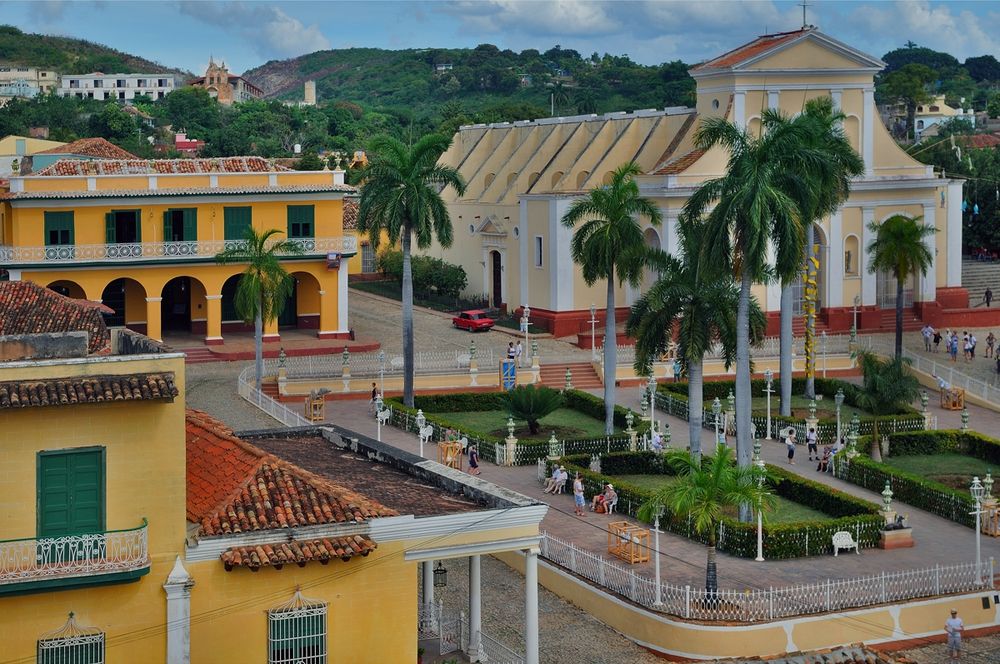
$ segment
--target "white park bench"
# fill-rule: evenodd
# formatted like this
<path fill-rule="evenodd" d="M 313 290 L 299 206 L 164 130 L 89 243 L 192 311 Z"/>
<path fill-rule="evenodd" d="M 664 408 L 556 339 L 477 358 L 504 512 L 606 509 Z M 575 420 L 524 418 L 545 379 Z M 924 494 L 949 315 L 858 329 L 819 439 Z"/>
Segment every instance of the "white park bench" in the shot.
<path fill-rule="evenodd" d="M 853 538 L 850 532 L 846 531 L 838 531 L 832 537 L 832 544 L 835 557 L 837 556 L 840 549 L 854 549 L 856 554 L 859 554 L 859 549 L 858 544 Z"/>

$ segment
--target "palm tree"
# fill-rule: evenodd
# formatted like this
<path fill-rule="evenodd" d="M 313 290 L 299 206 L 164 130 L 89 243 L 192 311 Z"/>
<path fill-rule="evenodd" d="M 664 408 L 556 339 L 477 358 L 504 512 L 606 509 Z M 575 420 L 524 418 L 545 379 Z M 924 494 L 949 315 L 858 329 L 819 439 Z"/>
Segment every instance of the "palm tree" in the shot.
<path fill-rule="evenodd" d="M 896 413 L 902 407 L 910 404 L 919 397 L 921 385 L 917 379 L 909 370 L 911 362 L 908 358 L 896 357 L 892 359 L 883 359 L 870 352 L 862 351 L 857 358 L 863 374 L 862 388 L 856 397 L 856 402 L 859 407 L 876 415 Z"/>
<path fill-rule="evenodd" d="M 765 510 L 772 510 L 776 501 L 767 486 L 759 483 L 759 470 L 755 467 L 741 467 L 734 464 L 731 450 L 726 445 L 719 445 L 714 455 L 701 460 L 688 453 L 678 452 L 668 456 L 668 462 L 678 476 L 676 480 L 665 485 L 638 509 L 638 517 L 648 522 L 664 510 L 680 518 L 688 517 L 695 532 L 707 539 L 706 591 L 713 595 L 718 589 L 716 558 L 716 541 L 719 523 L 727 509 L 747 504 L 756 505 Z"/>
<path fill-rule="evenodd" d="M 703 359 L 715 340 L 720 341 L 727 369 L 735 359 L 736 339 L 735 315 L 739 293 L 729 274 L 719 272 L 711 273 L 699 258 L 702 251 L 702 229 L 688 219 L 678 222 L 679 251 L 674 255 L 659 254 L 652 260 L 659 272 L 658 280 L 633 306 L 626 324 L 626 334 L 636 339 L 635 371 L 641 375 L 648 374 L 653 362 L 667 351 L 676 334 L 679 356 L 686 364 L 689 380 L 689 449 L 693 457 L 700 458 L 703 400 Z M 751 303 L 751 326 L 756 339 L 763 336 L 766 318 L 754 299 Z"/>
<path fill-rule="evenodd" d="M 786 266 L 795 247 L 782 236 L 793 232 L 802 217 L 796 203 L 783 188 L 788 160 L 811 167 L 815 159 L 805 147 L 804 128 L 793 123 L 781 124 L 758 138 L 723 118 L 711 118 L 703 121 L 696 134 L 697 147 L 705 150 L 718 146 L 729 151 L 727 170 L 722 177 L 706 180 L 685 203 L 683 216 L 692 219 L 705 218 L 707 222 L 702 259 L 718 263 L 720 267 L 732 272 L 740 287 L 736 319 L 737 346 L 735 379 L 737 456 L 738 464 L 745 467 L 751 463 L 750 294 L 753 283 L 766 281 L 772 276 L 767 261 L 768 245 L 772 242 L 777 252 L 777 264 Z M 741 519 L 750 520 L 749 505 L 740 510 Z M 795 261 L 800 259 L 801 253 L 794 253 Z"/>
<path fill-rule="evenodd" d="M 357 225 L 360 233 L 368 233 L 372 246 L 377 249 L 384 233 L 392 245 L 400 242 L 402 254 L 402 332 L 404 367 L 404 405 L 413 408 L 414 390 L 413 289 L 411 261 L 411 244 L 415 235 L 418 248 L 427 249 L 434 239 L 443 247 L 450 247 L 453 237 L 450 216 L 441 196 L 442 190 L 450 185 L 460 196 L 465 193 L 465 181 L 455 168 L 437 164 L 438 160 L 451 144 L 451 138 L 430 133 L 409 147 L 393 137 L 381 136 L 373 139 L 370 146 L 373 157 L 361 175 L 362 183 Z"/>
<path fill-rule="evenodd" d="M 785 189 L 796 202 L 801 216 L 799 227 L 805 229 L 804 249 L 807 263 L 813 257 L 814 223 L 835 212 L 850 194 L 851 178 L 864 173 L 864 162 L 850 144 L 843 131 L 842 122 L 846 116 L 835 110 L 830 96 L 807 101 L 803 113 L 791 121 L 779 114 L 766 115 L 761 125 L 769 130 L 782 123 L 793 122 L 803 126 L 806 147 L 810 149 L 806 163 L 789 163 L 785 173 Z M 782 278 L 780 340 L 781 414 L 789 417 L 791 405 L 791 380 L 784 380 L 792 375 L 792 284 L 802 270 L 802 258 L 793 265 L 777 265 L 777 271 Z M 805 394 L 807 398 L 815 398 L 814 375 L 807 375 Z M 808 337 L 814 337 L 815 317 L 807 317 L 806 324 Z M 797 239 L 802 236 L 795 228 L 783 236 Z M 800 153 L 792 153 L 790 159 L 798 157 Z"/>
<path fill-rule="evenodd" d="M 902 358 L 903 300 L 904 282 L 918 272 L 924 276 L 933 264 L 933 255 L 925 240 L 936 232 L 935 227 L 920 223 L 922 217 L 912 217 L 902 214 L 896 214 L 880 223 L 872 222 L 868 225 L 875 238 L 865 247 L 871 258 L 869 270 L 873 274 L 880 271 L 892 273 L 897 282 L 895 328 L 895 358 Z"/>
<path fill-rule="evenodd" d="M 642 172 L 637 164 L 630 162 L 619 167 L 613 174 L 610 184 L 592 189 L 586 197 L 575 200 L 561 220 L 564 225 L 571 228 L 583 221 L 571 240 L 571 252 L 574 262 L 580 265 L 585 282 L 591 286 L 599 280 L 606 280 L 607 290 L 604 353 L 604 392 L 606 433 L 610 435 L 614 431 L 615 377 L 617 362 L 617 344 L 615 310 L 615 278 L 636 287 L 640 284 L 649 254 L 638 217 L 645 216 L 653 226 L 659 226 L 662 218 L 659 208 L 650 200 L 641 196 L 634 177 Z"/>
<path fill-rule="evenodd" d="M 247 324 L 254 323 L 256 389 L 261 391 L 263 372 L 263 356 L 262 343 L 264 322 L 275 320 L 282 312 L 295 286 L 294 280 L 281 264 L 280 255 L 299 255 L 303 253 L 301 245 L 293 240 L 270 240 L 274 236 L 282 234 L 280 230 L 272 229 L 259 233 L 249 226 L 243 242 L 230 246 L 215 256 L 216 261 L 221 264 L 243 263 L 247 264 L 237 287 L 235 298 L 235 310 Z"/>

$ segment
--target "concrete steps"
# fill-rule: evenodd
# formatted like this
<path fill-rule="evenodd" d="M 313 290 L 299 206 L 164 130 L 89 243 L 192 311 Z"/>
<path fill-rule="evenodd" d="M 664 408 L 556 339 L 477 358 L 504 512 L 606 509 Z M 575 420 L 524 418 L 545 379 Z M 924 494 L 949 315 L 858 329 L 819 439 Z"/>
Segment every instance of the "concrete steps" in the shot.
<path fill-rule="evenodd" d="M 571 371 L 572 386 L 577 389 L 596 389 L 604 386 L 591 363 L 586 362 L 542 365 L 540 369 L 540 382 L 546 386 L 557 389 L 562 389 L 565 385 L 565 376 L 567 368 Z"/>
<path fill-rule="evenodd" d="M 215 355 L 206 347 L 191 347 L 187 348 L 177 349 L 185 354 L 185 363 L 192 364 L 219 361 L 219 358 Z"/>
<path fill-rule="evenodd" d="M 969 292 L 970 307 L 981 306 L 983 294 L 988 286 L 994 291 L 994 297 L 1000 300 L 1000 262 L 986 262 L 963 259 L 962 266 L 962 284 Z"/>
<path fill-rule="evenodd" d="M 924 323 L 915 316 L 914 308 L 904 308 L 903 313 L 903 332 L 918 331 L 923 328 Z M 895 331 L 895 309 L 883 309 L 881 312 L 881 328 L 885 331 Z"/>

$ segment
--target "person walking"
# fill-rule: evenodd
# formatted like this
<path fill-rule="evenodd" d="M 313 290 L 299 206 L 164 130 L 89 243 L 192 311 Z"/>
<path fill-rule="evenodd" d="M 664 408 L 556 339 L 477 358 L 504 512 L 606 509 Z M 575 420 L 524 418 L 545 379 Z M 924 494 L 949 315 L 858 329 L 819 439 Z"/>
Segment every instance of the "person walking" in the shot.
<path fill-rule="evenodd" d="M 964 624 L 961 618 L 959 618 L 957 609 L 952 608 L 950 612 L 950 618 L 947 619 L 945 625 L 945 631 L 947 635 L 947 645 L 950 661 L 959 661 L 961 652 L 962 638 L 962 634 L 964 630 Z"/>
<path fill-rule="evenodd" d="M 971 344 L 970 337 L 967 331 L 963 331 L 962 344 L 963 351 L 963 355 L 965 362 L 969 362 L 971 355 Z"/>
<path fill-rule="evenodd" d="M 516 343 L 515 350 L 515 356 L 517 363 L 518 368 L 522 368 L 522 361 L 523 347 L 520 340 Z"/>
<path fill-rule="evenodd" d="M 372 382 L 372 386 L 369 405 L 369 414 L 374 413 L 376 405 L 376 400 L 378 393 L 376 382 Z"/>
<path fill-rule="evenodd" d="M 806 435 L 807 448 L 808 458 L 811 462 L 815 456 L 818 460 L 819 455 L 817 446 L 818 442 L 818 438 L 816 430 L 814 427 L 810 427 Z"/>
<path fill-rule="evenodd" d="M 787 431 L 785 442 L 787 450 L 787 457 L 789 465 L 795 465 L 794 458 L 796 442 L 796 434 L 794 428 L 789 427 Z"/>
<path fill-rule="evenodd" d="M 987 348 L 986 349 L 985 358 L 993 358 L 995 355 L 994 350 L 996 339 L 992 331 L 990 331 L 986 339 Z"/>
<path fill-rule="evenodd" d="M 925 346 L 925 351 L 930 353 L 931 349 L 931 345 L 934 334 L 934 328 L 929 324 L 927 324 L 922 328 L 921 333 L 923 337 Z"/>
<path fill-rule="evenodd" d="M 514 342 L 509 342 L 507 352 L 507 359 L 511 360 L 515 359 L 516 350 L 514 346 Z"/>
<path fill-rule="evenodd" d="M 575 509 L 575 514 L 578 516 L 584 516 L 585 501 L 584 492 L 584 486 L 581 478 L 579 472 L 577 472 L 574 479 L 573 486 Z"/>
<path fill-rule="evenodd" d="M 469 474 L 476 476 L 480 475 L 479 458 L 477 449 L 475 445 L 470 445 L 468 453 Z"/>
<path fill-rule="evenodd" d="M 977 343 L 977 339 L 974 333 L 970 333 L 969 337 L 970 351 L 970 359 L 974 360 Z"/>
<path fill-rule="evenodd" d="M 950 340 L 950 358 L 952 362 L 957 362 L 957 356 L 959 348 L 959 339 L 957 333 L 957 331 L 953 331 Z"/>
<path fill-rule="evenodd" d="M 987 287 L 984 293 L 983 299 L 985 303 L 987 308 L 991 308 L 991 302 L 993 298 L 993 294 L 991 288 Z"/>
<path fill-rule="evenodd" d="M 939 346 L 942 339 L 942 335 L 941 335 L 940 331 L 935 330 L 933 338 L 934 346 L 933 352 L 938 353 L 939 351 Z"/>

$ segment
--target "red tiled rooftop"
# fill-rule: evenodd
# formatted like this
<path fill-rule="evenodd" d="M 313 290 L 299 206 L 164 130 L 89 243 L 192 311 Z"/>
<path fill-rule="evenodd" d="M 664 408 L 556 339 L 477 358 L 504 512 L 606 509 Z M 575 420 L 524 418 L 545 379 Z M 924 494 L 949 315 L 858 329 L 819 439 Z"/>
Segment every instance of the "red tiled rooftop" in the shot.
<path fill-rule="evenodd" d="M 89 334 L 88 351 L 91 355 L 107 350 L 110 343 L 110 333 L 101 312 L 114 313 L 111 309 L 101 304 L 67 297 L 29 281 L 0 281 L 0 335 L 15 335 L 85 331 Z"/>
<path fill-rule="evenodd" d="M 338 558 L 345 562 L 356 556 L 366 556 L 378 546 L 375 541 L 360 535 L 344 537 L 334 537 L 303 541 L 292 540 L 280 543 L 235 547 L 226 550 L 220 557 L 228 572 L 237 567 L 245 567 L 253 571 L 265 566 L 272 566 L 279 569 L 284 565 L 293 563 L 302 566 L 311 561 L 317 561 L 325 565 L 331 560 Z"/>
<path fill-rule="evenodd" d="M 812 31 L 815 28 L 804 28 L 796 31 L 763 35 L 752 41 L 713 59 L 695 66 L 691 70 L 714 69 L 721 69 L 735 66 Z"/>
<path fill-rule="evenodd" d="M 332 192 L 349 194 L 356 193 L 357 189 L 350 185 L 328 184 L 306 184 L 304 185 L 248 185 L 232 187 L 195 187 L 147 189 L 129 189 L 78 191 L 65 190 L 13 192 L 0 193 L 0 200 L 80 199 L 91 198 L 167 197 L 202 195 L 213 195 L 217 196 L 261 194 L 306 194 Z"/>
<path fill-rule="evenodd" d="M 91 161 L 70 159 L 60 160 L 48 167 L 32 174 L 34 176 L 80 176 L 125 175 L 190 174 L 246 173 L 263 173 L 292 170 L 278 165 L 274 161 L 255 156 L 247 156 L 216 158 L 178 159 L 140 159 L 125 153 L 126 157 Z"/>
<path fill-rule="evenodd" d="M 696 149 L 687 153 L 668 163 L 654 173 L 658 175 L 668 175 L 677 174 L 682 172 L 692 165 L 705 154 L 705 150 Z"/>
<path fill-rule="evenodd" d="M 973 135 L 956 137 L 956 141 L 964 147 L 975 149 L 981 149 L 996 148 L 1000 143 L 1000 135 L 994 134 L 977 134 Z"/>
<path fill-rule="evenodd" d="M 58 378 L 42 380 L 0 382 L 0 409 L 39 407 L 122 401 L 171 400 L 180 394 L 174 382 L 174 373 L 168 372 L 159 374 L 139 374 Z"/>
<path fill-rule="evenodd" d="M 395 511 L 373 500 L 324 479 L 271 455 L 236 437 L 228 427 L 203 412 L 188 410 L 186 426 L 187 467 L 187 517 L 190 522 L 200 524 L 203 535 L 216 535 L 323 524 L 361 522 L 374 518 L 397 515 Z"/>
<path fill-rule="evenodd" d="M 343 204 L 343 226 L 344 230 L 355 230 L 357 226 L 358 210 L 358 201 L 354 198 L 345 198 Z"/>
<path fill-rule="evenodd" d="M 134 155 L 103 138 L 83 138 L 58 147 L 42 151 L 36 154 L 68 154 L 93 157 L 100 159 L 125 160 L 139 159 Z"/>

